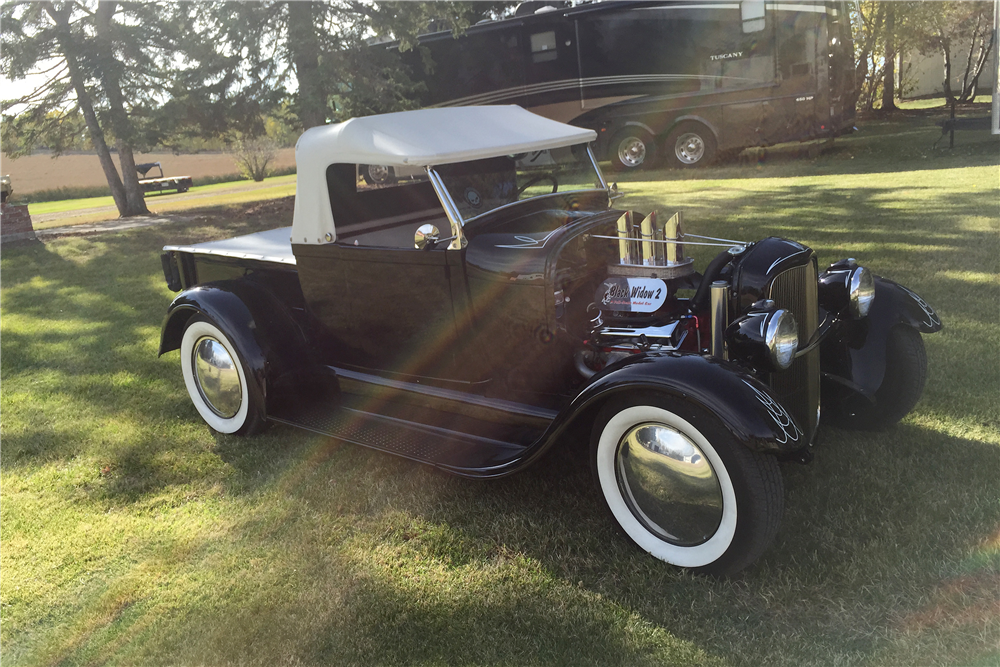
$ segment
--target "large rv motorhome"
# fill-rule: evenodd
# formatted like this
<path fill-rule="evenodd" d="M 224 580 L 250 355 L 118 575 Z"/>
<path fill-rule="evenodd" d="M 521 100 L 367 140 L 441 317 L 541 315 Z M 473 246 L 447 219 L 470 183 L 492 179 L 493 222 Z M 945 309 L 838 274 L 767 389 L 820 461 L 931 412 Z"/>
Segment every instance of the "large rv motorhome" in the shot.
<path fill-rule="evenodd" d="M 847 2 L 784 3 L 747 0 L 739 2 L 600 2 L 559 9 L 528 2 L 513 18 L 477 24 L 456 40 L 449 31 L 420 37 L 434 64 L 430 71 L 417 50 L 401 54 L 412 78 L 427 85 L 420 102 L 424 107 L 514 103 L 545 117 L 598 131 L 597 154 L 622 170 L 664 164 L 692 168 L 751 146 L 837 136 L 854 125 L 854 63 Z M 392 43 L 374 48 L 397 48 Z"/>

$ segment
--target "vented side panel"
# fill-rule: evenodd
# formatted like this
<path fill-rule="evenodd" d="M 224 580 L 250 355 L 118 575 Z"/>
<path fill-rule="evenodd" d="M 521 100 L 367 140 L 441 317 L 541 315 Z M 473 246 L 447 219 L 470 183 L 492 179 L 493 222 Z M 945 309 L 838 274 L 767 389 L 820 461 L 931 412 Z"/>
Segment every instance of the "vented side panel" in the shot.
<path fill-rule="evenodd" d="M 817 410 L 820 399 L 820 368 L 819 347 L 796 359 L 788 370 L 770 374 L 770 386 L 801 427 L 806 431 L 807 440 L 811 442 L 818 425 Z M 778 275 L 771 285 L 769 296 L 779 307 L 790 310 L 794 315 L 798 325 L 800 347 L 809 341 L 818 326 L 818 306 L 817 287 L 818 271 L 815 256 L 806 265 L 787 270 Z"/>

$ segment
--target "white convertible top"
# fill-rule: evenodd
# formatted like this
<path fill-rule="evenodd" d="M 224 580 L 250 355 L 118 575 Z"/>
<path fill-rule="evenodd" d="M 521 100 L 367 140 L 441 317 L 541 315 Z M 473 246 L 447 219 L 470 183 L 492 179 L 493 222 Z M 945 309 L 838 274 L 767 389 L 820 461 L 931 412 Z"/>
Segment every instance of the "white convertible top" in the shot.
<path fill-rule="evenodd" d="M 596 132 L 547 119 L 512 105 L 508 106 L 477 106 L 425 109 L 350 119 L 342 123 L 312 128 L 302 134 L 296 145 L 297 182 L 292 239 L 294 243 L 322 244 L 337 239 L 327 188 L 326 171 L 331 164 L 367 164 L 401 166 L 433 166 L 561 147 L 590 142 L 596 139 Z"/>

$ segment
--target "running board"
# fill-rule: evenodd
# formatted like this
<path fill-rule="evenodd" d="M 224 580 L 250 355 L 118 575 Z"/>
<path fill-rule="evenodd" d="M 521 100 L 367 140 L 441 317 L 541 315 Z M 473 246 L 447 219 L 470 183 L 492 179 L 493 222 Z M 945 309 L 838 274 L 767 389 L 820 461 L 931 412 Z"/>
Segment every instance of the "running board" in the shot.
<path fill-rule="evenodd" d="M 367 447 L 445 469 L 452 473 L 467 476 L 488 476 L 496 469 L 508 466 L 522 456 L 528 448 L 524 445 L 477 436 L 372 413 L 345 406 L 335 407 L 314 405 L 296 409 L 293 413 L 280 416 L 268 415 L 269 420 L 290 425 L 353 444 Z"/>

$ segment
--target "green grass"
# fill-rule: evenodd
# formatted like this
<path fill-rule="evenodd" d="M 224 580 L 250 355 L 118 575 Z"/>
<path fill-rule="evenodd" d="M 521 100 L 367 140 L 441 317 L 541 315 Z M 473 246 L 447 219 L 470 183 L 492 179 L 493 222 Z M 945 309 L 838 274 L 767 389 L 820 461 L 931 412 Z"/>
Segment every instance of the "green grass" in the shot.
<path fill-rule="evenodd" d="M 901 665 L 995 665 L 1000 659 L 1000 410 L 1000 186 L 996 139 L 969 132 L 953 150 L 932 149 L 936 128 L 912 120 L 871 125 L 814 160 L 792 159 L 778 150 L 758 155 L 762 161 L 689 172 L 649 172 L 620 182 L 626 206 L 669 213 L 682 208 L 689 232 L 743 239 L 778 233 L 811 244 L 825 263 L 849 255 L 914 289 L 937 309 L 946 325 L 941 333 L 925 338 L 931 371 L 923 400 L 897 428 L 877 435 L 823 428 L 811 466 L 784 465 L 786 514 L 775 544 L 757 564 L 732 581 L 693 577 L 643 555 L 616 532 L 601 511 L 587 467 L 569 447 L 513 478 L 486 483 L 452 478 L 420 465 L 280 426 L 250 440 L 211 435 L 186 397 L 176 352 L 156 358 L 160 322 L 171 297 L 158 268 L 160 246 L 219 238 L 266 228 L 268 220 L 231 211 L 203 215 L 191 226 L 169 225 L 2 250 L 0 501 L 0 637 L 4 665 Z"/>
<path fill-rule="evenodd" d="M 214 206 L 225 206 L 280 198 L 295 194 L 295 174 L 270 179 L 258 184 L 244 183 L 240 184 L 226 183 L 193 188 L 183 195 L 171 194 L 148 196 L 146 200 L 147 206 L 152 214 L 167 214 Z M 95 200 L 72 200 L 33 205 L 28 209 L 32 215 L 39 216 L 47 213 L 70 212 L 77 211 L 77 213 L 48 220 L 33 219 L 33 228 L 37 230 L 99 222 L 118 219 L 117 209 L 94 210 L 103 207 L 114 207 L 114 201 L 109 197 Z"/>
<path fill-rule="evenodd" d="M 111 199 L 110 190 L 106 184 L 102 186 L 74 187 L 62 187 L 35 191 L 27 194 L 22 194 L 15 191 L 12 197 L 12 204 L 35 204 L 47 202 L 59 202 L 65 200 L 95 199 L 105 197 Z M 251 183 L 252 181 L 235 173 L 212 176 L 202 176 L 195 179 L 199 186 L 203 186 L 224 183 L 232 185 L 240 182 Z M 284 167 L 275 171 L 267 178 L 275 178 L 295 173 L 294 167 Z"/>
<path fill-rule="evenodd" d="M 34 215 L 39 215 L 92 208 L 115 206 L 113 198 L 109 195 L 105 196 L 79 199 L 67 199 L 29 204 L 29 214 Z M 251 181 L 234 181 L 191 187 L 189 194 L 210 194 L 228 190 L 234 187 L 256 185 Z M 154 208 L 163 203 L 172 200 L 171 196 L 178 193 L 171 192 L 164 194 L 156 194 L 146 195 L 147 206 Z M 262 185 L 275 187 L 279 185 L 283 186 L 295 183 L 295 174 L 268 178 Z"/>
<path fill-rule="evenodd" d="M 897 100 L 897 106 L 901 109 L 913 110 L 914 109 L 935 109 L 939 108 L 944 109 L 948 108 L 944 97 L 937 97 L 935 98 L 926 98 L 907 100 Z M 973 103 L 980 104 L 989 104 L 992 100 L 992 94 L 981 94 L 974 98 Z"/>

